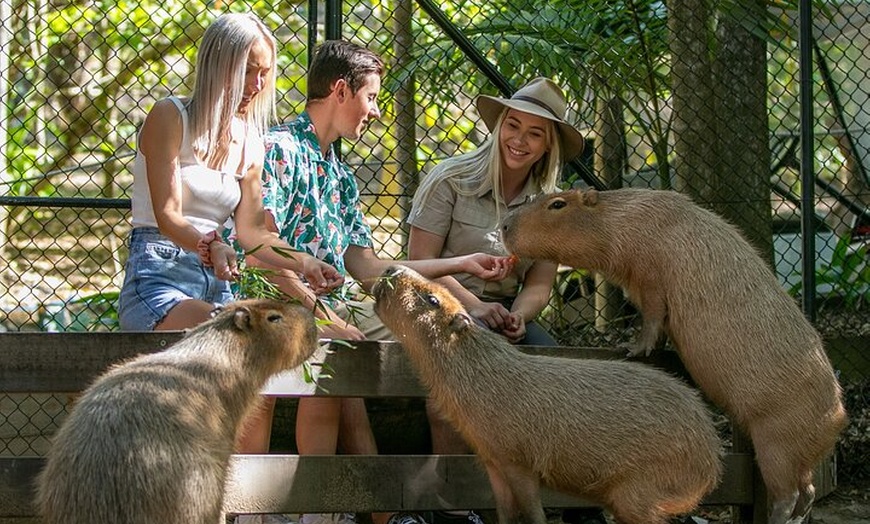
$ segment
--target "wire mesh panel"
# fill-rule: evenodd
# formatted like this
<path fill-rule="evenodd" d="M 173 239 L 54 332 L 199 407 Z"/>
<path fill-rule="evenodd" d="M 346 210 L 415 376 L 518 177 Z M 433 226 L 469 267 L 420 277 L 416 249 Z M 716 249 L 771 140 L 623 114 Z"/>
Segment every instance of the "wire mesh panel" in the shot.
<path fill-rule="evenodd" d="M 357 174 L 366 213 L 382 257 L 401 258 L 406 250 L 410 201 L 422 177 L 445 158 L 477 148 L 489 134 L 473 104 L 479 94 L 507 96 L 534 76 L 549 76 L 566 90 L 569 121 L 582 130 L 588 144 L 582 156 L 565 167 L 561 187 L 632 187 L 679 190 L 738 226 L 772 267 L 783 287 L 799 300 L 812 296 L 810 315 L 827 340 L 833 362 L 844 378 L 863 379 L 870 375 L 870 268 L 867 263 L 870 193 L 870 7 L 863 1 L 816 2 L 811 42 L 799 41 L 797 2 L 671 0 L 667 1 L 544 0 L 442 1 L 421 0 L 298 2 L 195 1 L 63 2 L 0 0 L 0 142 L 4 146 L 0 161 L 0 302 L 2 330 L 117 330 L 115 307 L 125 258 L 136 134 L 153 102 L 170 94 L 190 94 L 197 43 L 209 22 L 222 12 L 252 10 L 266 22 L 278 40 L 278 119 L 287 121 L 303 110 L 307 69 L 311 46 L 337 36 L 366 45 L 385 58 L 388 68 L 380 98 L 381 120 L 372 123 L 359 141 L 341 143 L 342 156 Z M 564 344 L 615 345 L 632 339 L 637 317 L 622 293 L 581 268 L 562 268 L 541 321 Z M 800 46 L 812 48 L 811 85 L 800 86 Z M 801 109 L 812 112 L 812 144 L 801 144 Z M 812 108 L 800 107 L 801 89 L 811 89 Z M 803 255 L 810 257 L 814 279 L 803 274 Z M 811 164 L 807 172 L 803 146 L 809 146 Z"/>
<path fill-rule="evenodd" d="M 819 329 L 838 347 L 860 347 L 870 325 L 867 304 L 867 173 L 862 164 L 867 136 L 868 47 L 864 33 L 868 19 L 865 3 L 837 3 L 815 12 L 813 37 L 812 112 L 815 117 L 812 148 L 812 233 L 801 222 L 802 179 L 801 174 L 799 51 L 797 4 L 773 6 L 763 2 L 486 2 L 430 2 L 423 0 L 385 10 L 356 4 L 344 6 L 342 36 L 363 42 L 394 60 L 385 83 L 385 116 L 360 143 L 346 146 L 347 157 L 364 179 L 370 220 L 390 235 L 392 257 L 404 243 L 402 221 L 419 180 L 444 158 L 476 148 L 488 135 L 472 103 L 477 94 L 505 94 L 537 75 L 552 77 L 566 89 L 570 103 L 569 119 L 586 132 L 588 146 L 584 155 L 565 169 L 562 186 L 635 187 L 679 190 L 738 226 L 770 264 L 783 286 L 799 301 L 803 296 L 802 253 L 814 261 L 813 316 Z M 564 343 L 613 344 L 631 339 L 635 312 L 620 294 L 584 271 L 566 271 L 561 273 L 544 319 Z M 836 363 L 855 378 L 866 375 L 867 359 L 853 354 Z M 404 138 L 415 148 L 410 152 L 401 151 Z M 808 234 L 816 245 L 804 245 Z"/>

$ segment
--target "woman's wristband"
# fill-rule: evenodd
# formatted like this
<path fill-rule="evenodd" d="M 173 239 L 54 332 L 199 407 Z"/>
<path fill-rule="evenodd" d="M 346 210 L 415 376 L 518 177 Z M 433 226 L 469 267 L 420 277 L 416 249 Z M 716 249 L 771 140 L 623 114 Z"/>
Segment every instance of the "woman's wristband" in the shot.
<path fill-rule="evenodd" d="M 212 267 L 213 265 L 211 261 L 210 250 L 211 244 L 215 242 L 222 242 L 221 238 L 215 229 L 201 236 L 197 244 L 197 252 L 200 260 L 205 267 Z"/>

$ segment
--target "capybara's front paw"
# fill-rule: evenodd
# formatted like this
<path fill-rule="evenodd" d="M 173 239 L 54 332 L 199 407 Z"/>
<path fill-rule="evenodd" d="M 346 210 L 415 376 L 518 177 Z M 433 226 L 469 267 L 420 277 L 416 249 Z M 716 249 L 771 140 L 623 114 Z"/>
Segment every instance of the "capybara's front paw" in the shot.
<path fill-rule="evenodd" d="M 627 356 L 631 358 L 639 357 L 644 356 L 649 356 L 654 348 L 650 345 L 646 345 L 639 342 L 633 343 L 628 343 L 621 346 L 627 351 Z"/>

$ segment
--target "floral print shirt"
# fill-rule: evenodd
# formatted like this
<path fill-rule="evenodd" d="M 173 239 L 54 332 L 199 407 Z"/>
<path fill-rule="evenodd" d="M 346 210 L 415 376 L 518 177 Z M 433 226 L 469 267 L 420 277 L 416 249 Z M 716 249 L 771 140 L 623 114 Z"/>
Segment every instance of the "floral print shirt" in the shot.
<path fill-rule="evenodd" d="M 372 247 L 372 233 L 361 210 L 359 189 L 353 174 L 348 167 L 339 160 L 331 148 L 324 155 L 319 146 L 314 127 L 307 112 L 303 112 L 294 121 L 273 127 L 264 137 L 266 149 L 262 184 L 264 208 L 273 215 L 281 237 L 296 249 L 307 252 L 332 265 L 343 274 L 347 275 L 343 256 L 349 245 Z"/>

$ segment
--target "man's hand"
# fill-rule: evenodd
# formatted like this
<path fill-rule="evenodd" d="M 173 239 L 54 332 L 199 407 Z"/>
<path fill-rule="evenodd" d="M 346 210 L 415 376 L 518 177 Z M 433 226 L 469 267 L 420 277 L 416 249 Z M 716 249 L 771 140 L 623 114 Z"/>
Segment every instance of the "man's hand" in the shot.
<path fill-rule="evenodd" d="M 475 253 L 464 256 L 463 267 L 464 272 L 465 272 L 487 281 L 499 281 L 505 278 L 514 268 L 515 262 L 513 257 L 498 256 L 482 253 Z"/>
<path fill-rule="evenodd" d="M 366 340 L 365 335 L 356 327 L 347 323 L 342 319 L 328 321 L 319 327 L 318 337 L 336 340 L 346 340 L 361 341 Z"/>
<path fill-rule="evenodd" d="M 302 274 L 313 292 L 317 294 L 326 294 L 339 287 L 344 283 L 344 277 L 332 266 L 310 255 L 299 253 L 302 255 Z"/>

